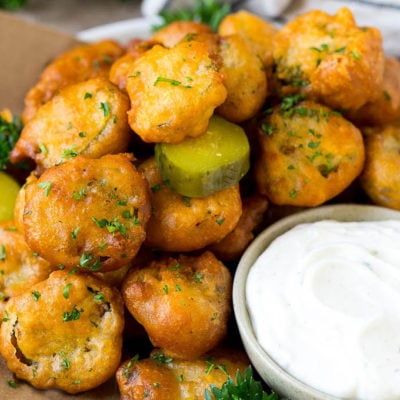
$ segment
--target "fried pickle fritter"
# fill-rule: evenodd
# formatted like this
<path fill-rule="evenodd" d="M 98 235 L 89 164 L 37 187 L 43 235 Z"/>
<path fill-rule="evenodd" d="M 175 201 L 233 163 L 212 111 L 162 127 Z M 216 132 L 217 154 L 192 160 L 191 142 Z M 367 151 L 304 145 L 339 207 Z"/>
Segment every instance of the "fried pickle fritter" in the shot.
<path fill-rule="evenodd" d="M 124 53 L 124 50 L 117 42 L 109 40 L 105 40 L 90 44 L 85 44 L 74 48 L 62 54 L 49 64 L 43 71 L 39 81 L 27 94 L 25 98 L 25 108 L 23 112 L 23 118 L 24 122 L 29 121 L 36 113 L 39 108 L 53 97 L 61 89 L 71 84 L 81 82 L 92 78 L 99 77 L 107 78 L 111 64 Z"/>
<path fill-rule="evenodd" d="M 46 280 L 32 286 L 24 293 L 10 299 L 4 311 L 4 316 L 0 331 L 0 352 L 5 359 L 10 370 L 19 378 L 27 381 L 38 389 L 58 388 L 69 393 L 76 393 L 88 390 L 97 386 L 109 379 L 115 372 L 120 362 L 122 346 L 122 332 L 124 323 L 123 302 L 119 292 L 92 276 L 80 274 L 70 274 L 65 271 L 55 271 Z"/>
<path fill-rule="evenodd" d="M 284 102 L 274 107 L 265 118 L 261 120 L 258 133 L 259 145 L 259 155 L 254 162 L 254 175 L 259 192 L 267 197 L 275 205 L 317 206 L 339 194 L 355 180 L 362 171 L 365 155 L 362 135 L 358 128 L 345 119 L 338 113 L 320 104 L 307 100 L 296 104 L 295 100 L 299 97 L 287 97 Z"/>
<path fill-rule="evenodd" d="M 53 264 L 61 264 L 68 268 L 78 267 L 94 271 L 109 271 L 123 266 L 133 259 L 144 241 L 146 224 L 150 214 L 150 202 L 148 184 L 132 163 L 132 157 L 127 154 L 106 155 L 98 159 L 90 159 L 79 155 L 68 162 L 46 170 L 36 182 L 28 185 L 25 192 L 24 225 L 26 239 L 31 248 Z"/>
<path fill-rule="evenodd" d="M 238 260 L 249 244 L 254 238 L 254 231 L 261 223 L 264 215 L 268 207 L 268 200 L 263 196 L 257 194 L 247 197 L 245 197 L 242 202 L 243 206 L 243 212 L 236 226 L 231 233 L 230 233 L 220 241 L 208 247 L 221 261 L 233 261 Z"/>
<path fill-rule="evenodd" d="M 149 39 L 153 41 L 159 43 L 165 47 L 172 47 L 183 40 L 185 40 L 190 37 L 193 38 L 193 36 L 204 33 L 209 34 L 213 33 L 211 27 L 206 24 L 200 22 L 192 21 L 174 21 L 156 32 Z"/>
<path fill-rule="evenodd" d="M 126 54 L 117 59 L 111 66 L 109 74 L 109 78 L 111 82 L 115 84 L 120 90 L 125 91 L 127 82 L 130 76 L 129 73 L 132 67 L 131 66 L 137 58 L 144 54 L 148 50 L 152 48 L 156 43 L 150 40 L 138 40 L 132 43 Z"/>
<path fill-rule="evenodd" d="M 384 125 L 392 122 L 400 118 L 400 61 L 392 57 L 385 57 L 383 80 L 382 88 L 379 96 L 373 101 L 368 102 L 362 107 L 356 111 L 347 113 L 346 116 L 357 125 L 366 125 L 371 126 Z"/>
<path fill-rule="evenodd" d="M 226 335 L 228 319 L 231 311 L 231 293 L 232 279 L 229 270 L 210 252 L 205 252 L 198 256 L 187 256 L 183 255 L 155 260 L 145 267 L 131 270 L 123 284 L 122 291 L 126 307 L 133 316 L 145 329 L 153 345 L 162 348 L 168 356 L 186 359 L 194 359 L 215 347 Z"/>
<path fill-rule="evenodd" d="M 272 53 L 274 37 L 277 31 L 277 29 L 274 25 L 255 15 L 244 10 L 237 11 L 239 12 L 229 14 L 222 19 L 217 32 L 222 36 L 237 34 L 241 35 L 244 39 L 248 40 L 263 63 L 264 66 L 267 70 L 271 68 L 273 63 Z"/>
<path fill-rule="evenodd" d="M 156 45 L 133 63 L 126 88 L 131 102 L 131 108 L 128 114 L 129 123 L 132 129 L 146 142 L 157 142 L 178 143 L 186 137 L 198 137 L 206 131 L 209 119 L 213 113 L 215 108 L 225 101 L 227 92 L 223 82 L 223 75 L 219 72 L 216 64 L 209 52 L 210 47 L 207 42 L 189 41 L 184 41 L 169 49 Z"/>
<path fill-rule="evenodd" d="M 143 172 L 149 184 L 151 195 L 152 213 L 146 228 L 146 245 L 152 247 L 166 251 L 177 252 L 187 252 L 201 249 L 208 245 L 219 241 L 232 231 L 237 224 L 242 212 L 242 205 L 239 188 L 239 184 L 227 188 L 202 198 L 191 198 L 185 197 L 175 192 L 163 181 L 153 156 L 139 165 L 138 169 Z"/>
<path fill-rule="evenodd" d="M 351 110 L 357 109 L 381 94 L 384 62 L 384 58 L 381 34 L 378 29 L 358 27 L 350 10 L 346 8 L 340 8 L 336 14 L 332 16 L 320 10 L 309 11 L 293 19 L 281 28 L 274 38 L 274 45 L 273 56 L 277 69 L 277 77 L 287 83 L 305 91 L 308 97 L 333 108 Z"/>
<path fill-rule="evenodd" d="M 371 128 L 364 130 L 364 136 L 366 155 L 365 167 L 360 177 L 360 182 L 363 189 L 374 203 L 383 206 L 395 209 L 400 210 L 400 177 L 398 172 L 400 168 L 400 122 L 389 124 L 382 127 Z"/>
<path fill-rule="evenodd" d="M 126 151 L 131 135 L 127 119 L 126 113 L 129 108 L 129 101 L 126 95 L 119 90 L 105 78 L 97 78 L 68 86 L 37 111 L 36 116 L 29 121 L 22 130 L 21 135 L 10 155 L 11 162 L 17 162 L 25 158 L 30 158 L 35 161 L 40 171 L 73 158 L 78 154 L 83 154 L 89 157 L 96 158 L 108 153 L 117 153 Z"/>
<path fill-rule="evenodd" d="M 118 369 L 116 375 L 117 381 L 121 395 L 121 400 L 140 400 L 147 398 L 161 400 L 203 400 L 205 391 L 212 384 L 220 388 L 230 375 L 234 381 L 238 370 L 243 374 L 250 361 L 244 353 L 236 349 L 216 349 L 201 358 L 189 361 L 173 359 L 168 357 L 156 350 L 146 359 L 136 360 L 135 358 L 125 361 Z"/>
<path fill-rule="evenodd" d="M 9 222 L 2 222 L 0 226 L 0 302 L 3 303 L 0 307 L 0 311 L 3 306 L 10 298 L 30 289 L 32 285 L 47 278 L 53 269 L 50 264 L 37 253 L 33 252 L 27 244 L 22 233 L 14 226 Z"/>
<path fill-rule="evenodd" d="M 241 122 L 251 118 L 260 110 L 264 103 L 267 95 L 267 77 L 262 62 L 249 43 L 240 35 L 230 35 L 222 38 L 219 51 L 223 61 L 220 71 L 225 77 L 224 84 L 228 92 L 225 102 L 216 109 L 217 113 L 229 120 L 233 122 Z"/>

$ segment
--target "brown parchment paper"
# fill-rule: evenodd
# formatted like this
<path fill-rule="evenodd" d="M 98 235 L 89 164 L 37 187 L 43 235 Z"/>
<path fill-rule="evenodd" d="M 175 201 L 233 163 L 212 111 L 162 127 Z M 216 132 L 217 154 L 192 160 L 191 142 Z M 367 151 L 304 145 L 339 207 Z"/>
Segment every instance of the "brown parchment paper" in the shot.
<path fill-rule="evenodd" d="M 6 107 L 10 108 L 13 113 L 20 114 L 23 107 L 23 100 L 26 93 L 37 81 L 41 72 L 47 63 L 56 56 L 65 50 L 79 43 L 75 37 L 65 33 L 54 30 L 50 28 L 22 20 L 9 13 L 4 12 L 0 12 L 0 110 Z"/>

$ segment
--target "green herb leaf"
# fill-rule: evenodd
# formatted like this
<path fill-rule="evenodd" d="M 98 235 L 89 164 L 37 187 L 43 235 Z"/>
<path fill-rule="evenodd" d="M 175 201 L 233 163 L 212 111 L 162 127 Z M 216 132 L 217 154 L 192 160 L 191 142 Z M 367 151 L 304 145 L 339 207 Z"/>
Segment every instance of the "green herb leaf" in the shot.
<path fill-rule="evenodd" d="M 194 6 L 185 8 L 181 8 L 177 10 L 167 10 L 163 11 L 159 14 L 162 19 L 162 23 L 153 27 L 153 32 L 166 26 L 175 21 L 192 21 L 201 22 L 207 24 L 215 31 L 217 31 L 221 21 L 231 10 L 230 5 L 229 5 L 222 1 L 216 0 L 194 0 Z"/>
<path fill-rule="evenodd" d="M 110 113 L 110 107 L 108 102 L 101 102 L 100 109 L 103 110 L 104 117 L 108 117 Z"/>
<path fill-rule="evenodd" d="M 67 312 L 69 311 L 64 312 L 62 318 L 64 323 L 65 322 L 75 321 L 78 320 L 80 317 L 80 315 L 83 311 L 83 309 L 78 310 L 75 305 L 71 312 Z"/>
<path fill-rule="evenodd" d="M 9 122 L 4 118 L 0 115 L 0 170 L 5 170 L 9 162 L 9 155 L 11 151 L 14 147 L 20 135 L 22 128 L 22 123 L 19 118 L 15 117 L 13 122 Z M 0 1 L 0 5 L 2 4 Z"/>
<path fill-rule="evenodd" d="M 44 181 L 39 183 L 38 182 L 38 187 L 44 189 L 44 194 L 45 192 L 46 198 L 48 196 L 51 188 L 51 182 L 49 181 Z"/>
<path fill-rule="evenodd" d="M 227 380 L 219 390 L 214 384 L 210 385 L 210 389 L 206 389 L 204 395 L 204 400 L 280 400 L 277 394 L 273 392 L 269 393 L 264 390 L 261 382 L 254 379 L 252 369 L 250 366 L 242 374 L 239 369 L 236 375 L 236 383 L 230 375 Z"/>
<path fill-rule="evenodd" d="M 39 299 L 41 295 L 40 292 L 36 291 L 33 291 L 32 294 L 34 301 L 36 301 L 36 303 Z"/>
<path fill-rule="evenodd" d="M 70 289 L 72 285 L 71 283 L 68 283 L 64 288 L 62 293 L 64 298 L 67 299 L 69 298 Z"/>

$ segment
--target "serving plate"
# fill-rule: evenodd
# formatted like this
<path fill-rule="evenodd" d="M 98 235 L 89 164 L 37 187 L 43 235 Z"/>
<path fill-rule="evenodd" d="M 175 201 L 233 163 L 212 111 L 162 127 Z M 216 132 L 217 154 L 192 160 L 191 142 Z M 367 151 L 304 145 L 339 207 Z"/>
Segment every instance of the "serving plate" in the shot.
<path fill-rule="evenodd" d="M 154 17 L 130 19 L 108 24 L 95 27 L 78 32 L 76 36 L 80 40 L 84 42 L 95 42 L 104 39 L 113 39 L 124 45 L 128 43 L 131 38 L 140 38 L 144 39 L 149 37 L 152 32 L 152 27 L 160 23 L 161 19 L 155 15 Z"/>

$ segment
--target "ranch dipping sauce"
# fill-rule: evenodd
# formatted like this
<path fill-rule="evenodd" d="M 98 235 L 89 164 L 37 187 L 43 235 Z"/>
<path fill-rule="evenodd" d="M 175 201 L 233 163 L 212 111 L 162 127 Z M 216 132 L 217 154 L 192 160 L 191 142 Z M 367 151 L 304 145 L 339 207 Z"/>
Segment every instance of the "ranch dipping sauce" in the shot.
<path fill-rule="evenodd" d="M 252 324 L 258 341 L 264 349 L 280 366 L 297 379 L 319 390 L 340 398 L 370 400 L 400 400 L 400 220 L 365 222 L 339 222 L 326 220 L 297 226 L 275 239 L 257 260 L 251 269 L 246 284 L 246 298 Z"/>

